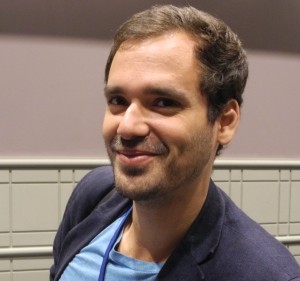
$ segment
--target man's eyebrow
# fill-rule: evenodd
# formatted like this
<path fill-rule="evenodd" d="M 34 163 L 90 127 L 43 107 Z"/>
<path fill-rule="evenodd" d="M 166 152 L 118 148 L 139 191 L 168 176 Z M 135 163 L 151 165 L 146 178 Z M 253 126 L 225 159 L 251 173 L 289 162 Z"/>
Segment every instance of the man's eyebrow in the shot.
<path fill-rule="evenodd" d="M 107 99 L 110 95 L 115 95 L 120 94 L 124 92 L 120 87 L 110 86 L 105 86 L 104 91 L 104 95 Z"/>
<path fill-rule="evenodd" d="M 186 95 L 184 92 L 180 91 L 177 89 L 170 87 L 157 87 L 153 86 L 155 87 L 149 87 L 145 88 L 145 93 L 151 95 L 156 95 L 162 97 L 179 99 L 183 99 Z"/>
<path fill-rule="evenodd" d="M 184 92 L 180 91 L 179 90 L 172 87 L 151 86 L 148 86 L 141 90 L 141 94 L 142 93 L 146 95 L 150 95 L 168 98 L 183 99 L 187 96 Z M 104 96 L 107 98 L 112 95 L 121 95 L 126 94 L 126 89 L 125 91 L 122 87 L 114 86 L 106 86 L 104 89 Z"/>

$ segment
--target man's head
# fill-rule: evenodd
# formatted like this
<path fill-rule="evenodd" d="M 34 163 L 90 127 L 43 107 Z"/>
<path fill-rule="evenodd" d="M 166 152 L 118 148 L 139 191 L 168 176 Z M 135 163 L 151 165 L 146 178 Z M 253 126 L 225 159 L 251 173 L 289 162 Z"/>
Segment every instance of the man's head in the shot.
<path fill-rule="evenodd" d="M 108 153 L 114 169 L 116 187 L 124 195 L 136 201 L 142 201 L 167 197 L 183 190 L 186 195 L 188 189 L 192 198 L 203 198 L 210 177 L 214 159 L 218 149 L 231 141 L 239 122 L 239 105 L 242 101 L 241 96 L 246 78 L 247 66 L 244 54 L 234 34 L 230 32 L 224 24 L 209 16 L 192 8 L 179 9 L 172 6 L 155 7 L 134 16 L 122 26 L 117 33 L 107 65 L 105 94 L 107 102 L 107 108 L 103 124 L 103 134 Z M 240 59 L 244 62 L 244 77 L 239 76 Z M 220 35 L 226 38 L 227 42 L 218 42 Z"/>
<path fill-rule="evenodd" d="M 108 79 L 111 65 L 115 55 L 119 48 L 126 42 L 137 42 L 141 41 L 177 30 L 184 31 L 195 40 L 195 57 L 199 64 L 199 68 L 201 71 L 201 78 L 199 75 L 199 92 L 207 98 L 208 106 L 208 121 L 214 123 L 228 102 L 233 98 L 241 106 L 243 100 L 242 96 L 245 86 L 248 74 L 248 65 L 246 55 L 236 34 L 223 22 L 204 12 L 198 10 L 192 7 L 186 7 L 180 8 L 170 5 L 164 6 L 155 6 L 148 10 L 134 15 L 119 28 L 116 32 L 110 54 L 108 58 L 105 70 L 105 83 Z M 222 149 L 222 145 L 219 145 L 218 152 Z"/>

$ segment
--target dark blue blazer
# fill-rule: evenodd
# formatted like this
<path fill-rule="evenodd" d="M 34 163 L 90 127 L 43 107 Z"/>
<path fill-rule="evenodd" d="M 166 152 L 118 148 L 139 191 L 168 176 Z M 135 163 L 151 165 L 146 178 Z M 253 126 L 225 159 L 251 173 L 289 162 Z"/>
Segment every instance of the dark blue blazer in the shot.
<path fill-rule="evenodd" d="M 201 211 L 181 242 L 170 256 L 158 275 L 156 280 L 192 281 L 196 280 L 227 281 L 300 281 L 300 267 L 286 248 L 240 210 L 225 193 L 221 190 L 211 181 L 207 198 Z M 74 190 L 67 205 L 63 219 L 56 236 L 53 249 L 54 263 L 50 271 L 50 280 L 58 280 L 66 267 L 76 254 L 92 240 L 95 236 L 116 219 L 119 215 L 130 207 L 132 202 L 118 194 L 114 189 L 113 173 L 111 167 L 102 167 L 94 170 L 84 177 Z"/>

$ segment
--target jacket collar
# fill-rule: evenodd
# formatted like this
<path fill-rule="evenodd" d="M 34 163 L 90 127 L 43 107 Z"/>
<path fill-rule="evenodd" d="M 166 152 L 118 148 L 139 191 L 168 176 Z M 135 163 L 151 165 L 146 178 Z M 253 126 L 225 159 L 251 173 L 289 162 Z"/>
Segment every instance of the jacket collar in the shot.
<path fill-rule="evenodd" d="M 212 181 L 210 182 L 208 193 L 206 200 L 199 214 L 186 235 L 165 264 L 158 276 L 157 280 L 204 280 L 205 277 L 199 266 L 209 259 L 214 253 L 219 243 L 224 220 L 225 208 L 225 203 L 218 189 Z"/>

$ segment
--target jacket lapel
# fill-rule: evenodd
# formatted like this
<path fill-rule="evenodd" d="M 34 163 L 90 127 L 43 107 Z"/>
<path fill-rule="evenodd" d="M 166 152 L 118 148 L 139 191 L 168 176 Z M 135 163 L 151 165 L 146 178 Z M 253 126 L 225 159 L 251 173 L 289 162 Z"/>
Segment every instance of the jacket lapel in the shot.
<path fill-rule="evenodd" d="M 66 249 L 62 251 L 60 266 L 57 270 L 56 278 L 60 276 L 65 269 L 68 264 L 81 249 L 83 248 L 98 234 L 108 225 L 112 223 L 121 213 L 126 211 L 130 206 L 132 204 L 130 200 L 126 199 L 119 194 L 114 190 L 110 199 L 97 207 L 89 216 L 80 223 L 73 228 L 67 235 L 63 243 Z"/>
<path fill-rule="evenodd" d="M 204 272 L 201 269 L 201 265 L 208 261 L 211 258 L 219 244 L 221 234 L 224 221 L 225 208 L 225 204 L 220 192 L 211 180 L 207 198 L 199 214 L 181 243 L 179 245 L 167 261 L 158 276 L 156 280 L 186 280 L 190 281 L 195 280 L 205 280 Z"/>

